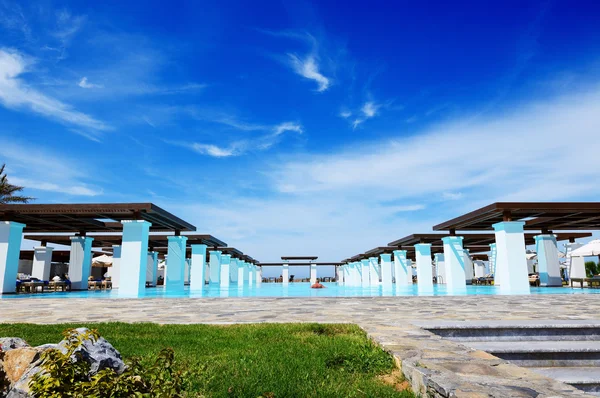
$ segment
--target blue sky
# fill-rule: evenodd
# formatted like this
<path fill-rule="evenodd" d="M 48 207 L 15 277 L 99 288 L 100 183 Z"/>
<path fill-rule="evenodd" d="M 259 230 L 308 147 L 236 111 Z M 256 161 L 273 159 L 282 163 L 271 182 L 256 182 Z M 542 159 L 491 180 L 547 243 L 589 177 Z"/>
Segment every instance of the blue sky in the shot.
<path fill-rule="evenodd" d="M 282 255 L 316 255 L 336 261 L 412 233 L 430 231 L 432 225 L 497 200 L 597 200 L 599 158 L 596 143 L 600 124 L 600 29 L 597 22 L 600 5 L 593 1 L 437 2 L 340 2 L 148 2 L 37 2 L 0 0 L 0 162 L 6 162 L 11 181 L 25 185 L 38 202 L 153 202 L 194 223 L 200 232 L 211 233 L 262 261 L 276 260 Z"/>

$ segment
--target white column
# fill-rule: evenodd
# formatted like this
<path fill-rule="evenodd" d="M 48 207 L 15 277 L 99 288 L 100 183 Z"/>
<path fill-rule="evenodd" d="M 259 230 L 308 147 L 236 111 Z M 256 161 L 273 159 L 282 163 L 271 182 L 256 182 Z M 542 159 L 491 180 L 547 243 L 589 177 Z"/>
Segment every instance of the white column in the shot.
<path fill-rule="evenodd" d="M 111 279 L 113 289 L 119 289 L 120 280 L 121 258 L 121 245 L 113 245 L 113 262 L 111 268 L 110 266 L 107 272 Z"/>
<path fill-rule="evenodd" d="M 282 268 L 282 281 L 284 286 L 287 286 L 289 283 L 289 265 L 287 261 L 285 261 Z"/>
<path fill-rule="evenodd" d="M 379 264 L 378 261 L 378 257 L 370 257 L 369 260 L 370 285 L 373 286 L 379 286 L 380 274 Z"/>
<path fill-rule="evenodd" d="M 493 225 L 495 231 L 496 245 L 496 269 L 499 279 L 495 279 L 495 284 L 500 284 L 500 291 L 504 293 L 530 293 L 529 285 L 523 227 L 525 223 L 520 221 L 511 221 L 509 222 L 501 222 Z"/>
<path fill-rule="evenodd" d="M 380 254 L 381 262 L 381 266 L 382 284 L 383 288 L 387 290 L 391 290 L 393 286 L 392 275 L 392 269 L 391 254 Z"/>
<path fill-rule="evenodd" d="M 240 287 L 240 288 L 244 286 L 244 265 L 243 261 L 239 260 L 238 260 L 237 264 L 238 268 L 238 275 L 237 279 L 238 283 L 238 287 Z"/>
<path fill-rule="evenodd" d="M 421 292 L 433 292 L 433 282 L 432 277 L 433 275 L 431 253 L 431 244 L 415 244 L 415 251 L 417 271 L 418 291 Z"/>
<path fill-rule="evenodd" d="M 185 236 L 168 236 L 168 245 L 167 264 L 165 282 L 165 286 L 167 290 L 180 291 L 184 290 L 186 255 L 186 245 L 188 238 Z"/>
<path fill-rule="evenodd" d="M 549 234 L 542 234 L 534 237 L 536 246 L 536 250 L 538 261 L 538 270 L 540 281 L 540 286 L 562 286 L 562 279 L 560 273 L 560 266 L 558 256 L 557 242 L 555 235 Z"/>
<path fill-rule="evenodd" d="M 465 269 L 464 267 L 466 285 L 471 285 L 474 275 L 474 266 L 468 249 L 463 249 L 464 255 L 464 259 Z"/>
<path fill-rule="evenodd" d="M 457 292 L 466 291 L 466 284 L 465 267 L 463 245 L 463 236 L 448 236 L 442 238 L 443 243 L 445 274 L 447 289 L 450 292 Z"/>
<path fill-rule="evenodd" d="M 489 269 L 485 262 L 481 260 L 478 260 L 474 261 L 475 274 L 475 278 L 485 277 L 484 276 L 489 273 Z"/>
<path fill-rule="evenodd" d="M 566 244 L 566 256 L 569 266 L 569 278 L 586 278 L 587 276 L 585 268 L 585 262 L 584 257 L 573 257 L 570 253 L 575 250 L 584 245 L 577 242 L 571 242 Z"/>
<path fill-rule="evenodd" d="M 339 266 L 337 267 L 336 268 L 336 280 L 339 286 L 343 286 L 344 284 L 344 266 Z"/>
<path fill-rule="evenodd" d="M 5 221 L 0 222 L 0 294 L 16 292 L 16 283 L 18 271 L 19 258 L 23 231 L 25 225 L 20 223 Z"/>
<path fill-rule="evenodd" d="M 353 281 L 353 286 L 357 287 L 362 286 L 362 263 L 361 261 L 357 261 L 352 263 L 351 262 L 352 268 L 353 277 L 354 283 Z"/>
<path fill-rule="evenodd" d="M 435 272 L 436 280 L 438 284 L 445 284 L 446 282 L 446 274 L 445 261 L 444 254 L 442 253 L 436 253 L 434 256 Z"/>
<path fill-rule="evenodd" d="M 195 244 L 191 246 L 191 256 L 190 279 L 190 290 L 202 290 L 205 284 L 206 260 L 206 256 L 207 246 L 203 244 Z"/>
<path fill-rule="evenodd" d="M 231 258 L 230 267 L 230 276 L 231 282 L 236 283 L 238 282 L 238 269 L 240 261 L 241 260 L 239 260 L 235 258 Z"/>
<path fill-rule="evenodd" d="M 48 281 L 50 278 L 50 272 L 52 255 L 53 247 L 40 246 L 34 248 L 34 255 L 32 269 L 32 277 L 37 278 L 44 281 Z"/>
<path fill-rule="evenodd" d="M 222 253 L 221 251 L 216 250 L 214 251 L 210 251 L 210 264 L 209 268 L 210 276 L 210 283 L 219 283 L 220 273 L 220 264 Z"/>
<path fill-rule="evenodd" d="M 149 251 L 147 255 L 147 263 L 146 278 L 146 282 L 150 283 L 152 286 L 156 286 L 157 282 L 158 262 L 158 252 L 153 251 Z"/>
<path fill-rule="evenodd" d="M 359 270 L 361 277 L 361 286 L 364 287 L 368 287 L 371 285 L 370 280 L 371 273 L 370 272 L 370 263 L 369 259 L 362 259 L 359 264 L 357 268 Z"/>
<path fill-rule="evenodd" d="M 136 297 L 145 292 L 146 273 L 148 262 L 148 245 L 149 229 L 152 224 L 143 220 L 122 220 L 123 228 L 121 251 L 121 257 L 119 283 L 119 288 L 118 292 L 120 296 L 132 296 Z"/>
<path fill-rule="evenodd" d="M 310 267 L 310 281 L 311 285 L 316 283 L 317 281 L 317 265 L 311 262 Z"/>
<path fill-rule="evenodd" d="M 78 236 L 74 236 L 70 238 L 71 242 L 71 247 L 69 265 L 69 271 L 68 275 L 71 282 L 71 290 L 88 290 L 88 279 L 90 275 L 92 258 L 91 250 L 93 238 Z"/>
<path fill-rule="evenodd" d="M 223 288 L 229 288 L 230 282 L 230 271 L 231 255 L 225 254 L 221 256 L 220 269 L 220 287 Z"/>
<path fill-rule="evenodd" d="M 412 268 L 409 264 L 407 260 L 407 250 L 394 250 L 394 263 L 396 279 L 396 288 L 412 285 Z"/>
<path fill-rule="evenodd" d="M 256 286 L 259 287 L 261 286 L 262 282 L 262 268 L 256 265 L 255 264 L 256 270 Z"/>

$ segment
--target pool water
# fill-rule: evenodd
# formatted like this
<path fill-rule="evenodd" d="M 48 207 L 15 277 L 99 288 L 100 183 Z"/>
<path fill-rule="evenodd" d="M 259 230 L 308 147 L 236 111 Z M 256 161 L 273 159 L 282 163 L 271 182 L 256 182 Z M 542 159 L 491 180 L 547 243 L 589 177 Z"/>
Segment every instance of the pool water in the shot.
<path fill-rule="evenodd" d="M 163 287 L 149 288 L 138 298 L 207 298 L 230 297 L 372 297 L 395 296 L 435 296 L 492 295 L 500 294 L 500 287 L 490 286 L 467 286 L 466 291 L 449 293 L 444 285 L 434 285 L 433 291 L 427 292 L 419 292 L 417 284 L 397 290 L 394 288 L 390 290 L 384 289 L 380 286 L 374 287 L 349 287 L 339 286 L 335 283 L 323 283 L 327 287 L 323 289 L 310 289 L 310 283 L 291 283 L 286 287 L 279 283 L 264 283 L 259 287 L 249 287 L 239 288 L 235 286 L 223 290 L 217 285 L 207 285 L 201 290 L 190 290 L 189 286 L 185 287 L 183 291 L 169 291 Z M 52 298 L 97 298 L 108 299 L 133 298 L 119 295 L 118 289 L 106 291 L 85 291 L 26 294 L 0 295 L 1 300 L 10 299 L 35 298 L 39 299 Z M 600 289 L 587 289 L 564 287 L 531 287 L 529 294 L 600 294 Z"/>

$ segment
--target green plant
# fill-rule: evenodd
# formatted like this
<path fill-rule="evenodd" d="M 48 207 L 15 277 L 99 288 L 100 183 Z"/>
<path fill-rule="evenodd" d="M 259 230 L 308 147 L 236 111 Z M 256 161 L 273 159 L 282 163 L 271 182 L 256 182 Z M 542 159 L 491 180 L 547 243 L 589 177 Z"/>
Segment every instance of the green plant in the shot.
<path fill-rule="evenodd" d="M 183 397 L 183 391 L 186 384 L 185 379 L 190 376 L 190 372 L 177 369 L 173 350 L 169 348 L 161 350 L 154 361 L 144 361 L 138 357 L 133 357 L 127 361 L 125 370 L 120 374 L 109 368 L 101 370 L 90 378 L 89 373 L 90 367 L 88 363 L 83 360 L 81 351 L 77 349 L 88 339 L 95 341 L 100 337 L 96 330 L 80 333 L 70 329 L 64 332 L 66 342 L 64 354 L 60 349 L 48 349 L 42 353 L 40 366 L 41 370 L 32 379 L 30 383 L 30 390 L 35 397 L 46 398 L 74 397 L 107 398 L 128 397 L 145 398 L 176 398 Z"/>
<path fill-rule="evenodd" d="M 27 203 L 34 198 L 18 195 L 16 193 L 20 192 L 25 188 L 20 186 L 14 185 L 9 183 L 5 171 L 5 163 L 0 168 L 0 204 L 15 203 Z"/>
<path fill-rule="evenodd" d="M 591 277 L 598 274 L 599 273 L 598 266 L 594 261 L 588 261 L 586 262 L 585 263 L 586 275 L 589 277 Z"/>

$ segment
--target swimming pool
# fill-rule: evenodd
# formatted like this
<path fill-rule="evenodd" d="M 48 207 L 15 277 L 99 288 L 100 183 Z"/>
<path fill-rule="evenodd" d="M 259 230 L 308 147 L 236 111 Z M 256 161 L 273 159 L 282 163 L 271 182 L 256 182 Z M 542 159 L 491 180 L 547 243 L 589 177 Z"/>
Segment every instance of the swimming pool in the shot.
<path fill-rule="evenodd" d="M 201 290 L 190 290 L 189 286 L 185 287 L 183 291 L 169 291 L 163 287 L 147 288 L 142 296 L 133 298 L 208 298 L 231 297 L 371 297 L 394 296 L 435 296 L 492 295 L 500 295 L 500 287 L 488 286 L 467 286 L 467 291 L 449 294 L 445 285 L 434 285 L 432 292 L 419 292 L 416 284 L 397 290 L 395 288 L 390 290 L 384 289 L 380 286 L 374 287 L 351 287 L 339 286 L 335 283 L 324 283 L 326 289 L 310 289 L 310 283 L 292 283 L 287 286 L 279 283 L 264 283 L 259 287 L 250 287 L 238 288 L 237 286 L 222 290 L 218 285 L 207 285 Z M 4 295 L 0 296 L 0 300 L 9 299 L 18 299 L 33 298 L 37 299 L 56 298 L 99 298 L 110 299 L 131 298 L 119 295 L 119 290 L 97 291 L 85 291 Z M 600 289 L 585 289 L 565 287 L 548 287 L 544 288 L 532 287 L 529 294 L 600 294 Z"/>

